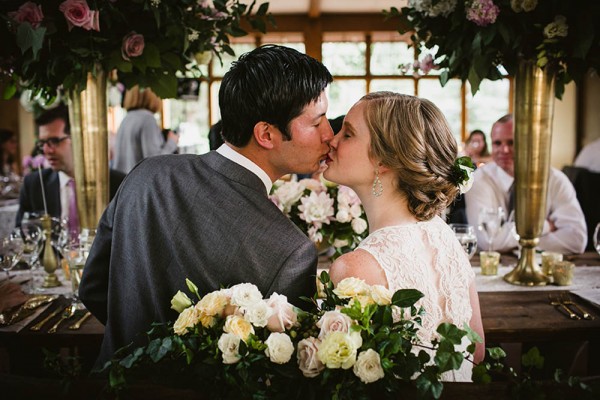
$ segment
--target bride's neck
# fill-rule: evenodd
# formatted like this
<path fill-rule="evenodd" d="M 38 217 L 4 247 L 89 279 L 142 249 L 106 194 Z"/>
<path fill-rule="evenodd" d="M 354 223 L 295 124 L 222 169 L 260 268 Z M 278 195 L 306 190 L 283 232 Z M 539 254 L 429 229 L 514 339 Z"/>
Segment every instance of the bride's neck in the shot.
<path fill-rule="evenodd" d="M 369 225 L 369 232 L 373 232 L 377 230 L 388 226 L 412 224 L 418 222 L 418 219 L 409 211 L 407 201 L 398 191 L 388 189 L 386 193 L 385 187 L 381 196 L 376 197 L 371 193 L 363 195 L 361 199 L 367 218 Z"/>

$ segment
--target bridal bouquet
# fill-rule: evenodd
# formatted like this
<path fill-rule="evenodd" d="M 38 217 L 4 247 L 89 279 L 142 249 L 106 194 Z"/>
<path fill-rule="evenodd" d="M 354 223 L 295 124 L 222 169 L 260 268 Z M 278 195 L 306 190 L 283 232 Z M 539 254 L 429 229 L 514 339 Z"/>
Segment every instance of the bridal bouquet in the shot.
<path fill-rule="evenodd" d="M 303 179 L 299 181 L 278 181 L 274 184 L 270 198 L 280 209 L 287 216 L 316 244 L 326 243 L 335 249 L 334 258 L 355 248 L 368 234 L 368 227 L 365 214 L 358 197 L 350 188 L 322 180 L 310 179 Z"/>
<path fill-rule="evenodd" d="M 109 371 L 111 388 L 118 390 L 125 388 L 128 380 L 136 375 L 154 383 L 160 382 L 180 388 L 196 389 L 210 398 L 336 399 L 397 397 L 401 390 L 417 391 L 421 396 L 439 398 L 443 387 L 439 379 L 442 372 L 457 369 L 475 348 L 473 343 L 465 353 L 454 349 L 465 336 L 477 341 L 476 333 L 445 323 L 437 329 L 438 337 L 429 344 L 422 343 L 417 335 L 424 310 L 415 304 L 424 295 L 415 289 L 405 289 L 392 293 L 383 286 L 370 286 L 355 278 L 344 279 L 335 289 L 325 272 L 319 277 L 325 288 L 326 298 L 321 301 L 313 299 L 314 309 L 310 312 L 303 311 L 289 304 L 285 296 L 275 293 L 265 300 L 254 284 L 243 283 L 201 296 L 193 283 L 187 280 L 190 296 L 180 291 L 172 298 L 172 308 L 180 313 L 174 324 L 156 325 L 149 335 L 149 344 L 135 349 L 122 349 L 106 367 Z"/>
<path fill-rule="evenodd" d="M 432 68 L 442 68 L 440 79 L 443 86 L 450 78 L 456 77 L 470 82 L 473 94 L 477 91 L 483 79 L 497 80 L 503 77 L 502 66 L 509 74 L 514 75 L 520 59 L 534 60 L 540 68 L 551 68 L 556 71 L 556 97 L 561 98 L 566 84 L 573 80 L 578 83 L 591 68 L 600 70 L 600 31 L 595 26 L 600 19 L 600 2 L 593 0 L 558 1 L 554 0 L 408 0 L 408 5 L 400 10 L 394 7 L 386 15 L 400 18 L 400 33 L 414 32 L 412 38 L 415 44 L 423 47 L 436 54 L 434 63 L 427 65 L 427 72 Z"/>
<path fill-rule="evenodd" d="M 65 91 L 84 89 L 87 74 L 101 68 L 105 71 L 118 70 L 120 80 L 128 87 L 138 85 L 151 88 L 161 98 L 176 97 L 177 74 L 198 69 L 195 58 L 203 59 L 208 54 L 234 53 L 229 45 L 229 36 L 242 36 L 247 33 L 240 26 L 245 18 L 253 28 L 264 31 L 268 3 L 263 4 L 253 13 L 254 2 L 247 6 L 238 0 L 36 0 L 29 1 L 9 0 L 0 3 L 0 33 L 3 43 L 0 49 L 0 79 L 9 77 L 9 84 L 4 97 L 11 97 L 19 87 L 30 89 L 46 98 L 52 98 L 61 84 Z"/>

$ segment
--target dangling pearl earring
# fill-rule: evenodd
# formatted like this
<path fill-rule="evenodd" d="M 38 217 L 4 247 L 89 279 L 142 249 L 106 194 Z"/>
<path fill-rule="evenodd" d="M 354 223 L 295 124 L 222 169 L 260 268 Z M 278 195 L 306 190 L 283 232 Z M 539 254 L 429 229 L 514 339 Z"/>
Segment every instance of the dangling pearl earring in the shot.
<path fill-rule="evenodd" d="M 375 197 L 379 197 L 382 195 L 383 191 L 383 186 L 381 181 L 379 177 L 379 174 L 378 167 L 375 171 L 375 178 L 373 182 L 372 189 L 372 193 Z"/>

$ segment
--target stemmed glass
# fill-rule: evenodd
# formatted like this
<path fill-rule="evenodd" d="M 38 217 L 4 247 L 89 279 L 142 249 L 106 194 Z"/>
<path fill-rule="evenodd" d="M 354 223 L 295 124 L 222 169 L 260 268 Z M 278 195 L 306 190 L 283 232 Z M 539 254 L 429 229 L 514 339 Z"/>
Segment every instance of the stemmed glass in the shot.
<path fill-rule="evenodd" d="M 33 223 L 28 222 L 21 225 L 21 227 L 17 228 L 20 232 L 24 245 L 23 257 L 24 259 L 32 270 L 36 269 L 39 265 L 39 256 L 44 239 L 44 235 L 40 227 Z"/>
<path fill-rule="evenodd" d="M 488 244 L 488 250 L 493 252 L 494 248 L 493 243 L 495 238 L 506 221 L 506 217 L 504 209 L 501 206 L 496 208 L 482 208 L 479 213 L 478 220 L 478 228 L 483 234 Z"/>
<path fill-rule="evenodd" d="M 470 260 L 475 253 L 477 248 L 477 238 L 473 226 L 466 224 L 450 224 L 450 226 L 454 232 L 456 237 L 462 246 Z"/>
<path fill-rule="evenodd" d="M 594 232 L 593 239 L 594 247 L 599 254 L 600 254 L 600 223 L 598 223 L 596 227 Z"/>
<path fill-rule="evenodd" d="M 9 271 L 17 265 L 22 255 L 24 248 L 23 240 L 18 230 L 15 230 L 6 237 L 0 241 L 0 266 L 6 273 L 8 279 L 10 279 L 10 275 Z"/>

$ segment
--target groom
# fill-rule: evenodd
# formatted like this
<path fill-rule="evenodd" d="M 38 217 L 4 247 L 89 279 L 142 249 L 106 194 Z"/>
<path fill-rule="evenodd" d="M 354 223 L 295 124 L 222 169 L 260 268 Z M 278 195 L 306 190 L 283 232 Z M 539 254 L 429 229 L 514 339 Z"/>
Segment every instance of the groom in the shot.
<path fill-rule="evenodd" d="M 106 327 L 97 366 L 107 361 L 117 349 L 132 342 L 143 343 L 144 335 L 154 321 L 163 322 L 176 320 L 178 314 L 170 309 L 170 300 L 177 290 L 185 290 L 185 277 L 197 284 L 201 294 L 242 282 L 252 282 L 267 296 L 274 292 L 287 295 L 292 303 L 302 306 L 300 297 L 314 295 L 317 257 L 315 246 L 280 211 L 267 197 L 273 182 L 285 174 L 315 172 L 327 155 L 333 133 L 326 117 L 328 103 L 324 90 L 333 79 L 324 65 L 308 56 L 286 47 L 267 45 L 242 55 L 223 78 L 219 93 L 224 145 L 205 155 L 171 155 L 152 157 L 141 162 L 128 175 L 102 217 L 84 271 L 79 291 L 82 302 Z"/>

